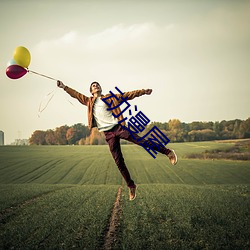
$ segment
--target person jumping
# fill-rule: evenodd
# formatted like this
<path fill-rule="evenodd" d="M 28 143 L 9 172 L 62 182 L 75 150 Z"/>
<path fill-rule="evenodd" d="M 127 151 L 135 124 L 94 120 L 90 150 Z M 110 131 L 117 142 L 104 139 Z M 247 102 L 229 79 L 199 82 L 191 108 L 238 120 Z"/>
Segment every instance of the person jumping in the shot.
<path fill-rule="evenodd" d="M 124 99 L 131 100 L 135 98 L 144 95 L 149 95 L 152 93 L 152 89 L 147 89 L 137 90 L 129 92 L 125 92 L 122 94 L 115 94 L 115 96 L 111 96 L 111 94 L 103 95 L 101 85 L 97 82 L 92 82 L 90 86 L 90 92 L 93 96 L 88 97 L 67 86 L 61 81 L 57 80 L 57 86 L 65 90 L 71 97 L 75 98 L 82 104 L 87 106 L 88 118 L 88 126 L 90 130 L 96 126 L 100 132 L 104 132 L 105 137 L 115 162 L 129 189 L 129 200 L 133 201 L 136 197 L 136 185 L 131 178 L 129 171 L 125 163 L 121 150 L 120 139 L 124 139 L 131 142 L 141 146 L 141 143 L 145 144 L 153 148 L 154 150 L 166 155 L 169 159 L 172 165 L 176 165 L 177 161 L 177 156 L 174 151 L 154 142 L 154 146 L 151 141 L 146 139 L 139 139 L 142 138 L 139 135 L 135 134 L 133 136 L 122 126 L 125 126 L 125 122 L 122 113 L 118 118 L 113 117 L 121 113 L 119 105 L 120 98 L 123 97 Z M 102 99 L 108 98 L 110 99 L 113 106 L 114 107 L 118 106 L 112 113 L 111 110 L 107 110 L 108 107 Z M 138 138 L 140 141 L 139 143 Z"/>

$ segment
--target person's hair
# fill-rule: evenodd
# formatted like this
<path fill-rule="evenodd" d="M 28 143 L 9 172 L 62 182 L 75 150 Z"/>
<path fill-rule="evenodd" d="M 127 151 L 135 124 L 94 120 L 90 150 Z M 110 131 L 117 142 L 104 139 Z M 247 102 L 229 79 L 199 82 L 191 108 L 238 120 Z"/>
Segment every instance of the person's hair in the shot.
<path fill-rule="evenodd" d="M 90 88 L 90 93 L 92 93 L 92 85 L 95 83 L 99 85 L 99 86 L 101 85 L 97 82 L 95 81 L 91 83 Z"/>

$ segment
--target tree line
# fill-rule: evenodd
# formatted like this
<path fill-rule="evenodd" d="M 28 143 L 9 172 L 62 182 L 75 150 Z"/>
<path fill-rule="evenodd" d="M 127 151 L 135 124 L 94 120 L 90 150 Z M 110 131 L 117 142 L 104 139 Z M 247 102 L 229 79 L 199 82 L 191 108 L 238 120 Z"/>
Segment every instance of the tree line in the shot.
<path fill-rule="evenodd" d="M 147 133 L 155 126 L 163 132 L 170 140 L 170 142 L 182 142 L 205 141 L 216 140 L 237 139 L 250 138 L 250 118 L 243 120 L 238 119 L 226 121 L 224 120 L 220 122 L 206 122 L 196 121 L 189 123 L 182 122 L 178 119 L 172 119 L 167 122 L 162 123 L 160 122 L 153 122 L 146 126 L 143 132 L 140 133 L 141 136 Z M 72 126 L 63 125 L 54 129 L 50 129 L 45 131 L 39 130 L 34 131 L 29 140 L 30 145 L 97 145 L 106 144 L 104 133 L 99 133 L 96 128 L 90 131 L 84 124 L 79 123 Z M 121 143 L 127 143 L 125 140 Z"/>

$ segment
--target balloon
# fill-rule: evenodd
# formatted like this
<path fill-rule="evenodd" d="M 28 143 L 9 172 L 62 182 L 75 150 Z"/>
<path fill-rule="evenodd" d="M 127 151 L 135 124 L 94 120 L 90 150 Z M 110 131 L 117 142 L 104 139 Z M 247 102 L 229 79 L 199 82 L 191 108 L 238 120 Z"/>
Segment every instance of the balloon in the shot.
<path fill-rule="evenodd" d="M 24 68 L 18 65 L 11 65 L 9 66 L 8 66 L 6 70 L 6 74 L 9 78 L 13 79 L 17 79 L 22 77 L 23 76 L 27 73 L 27 70 Z"/>
<path fill-rule="evenodd" d="M 30 53 L 27 48 L 23 47 L 24 46 L 20 46 L 18 47 L 14 50 L 14 52 L 13 57 L 17 64 L 18 65 L 24 68 L 28 68 L 29 65 L 31 60 L 31 56 Z"/>
<path fill-rule="evenodd" d="M 9 60 L 9 63 L 8 61 L 7 66 L 13 65 L 17 65 L 16 61 L 12 58 L 13 59 Z"/>

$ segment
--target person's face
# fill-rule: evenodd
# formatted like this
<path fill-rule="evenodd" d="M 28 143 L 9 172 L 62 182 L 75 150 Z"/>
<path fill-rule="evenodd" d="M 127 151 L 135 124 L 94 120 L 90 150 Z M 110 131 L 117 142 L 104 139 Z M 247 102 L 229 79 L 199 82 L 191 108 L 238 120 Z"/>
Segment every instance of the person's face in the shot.
<path fill-rule="evenodd" d="M 91 93 L 93 94 L 99 92 L 101 92 L 102 91 L 101 86 L 97 83 L 93 83 L 91 86 Z"/>

